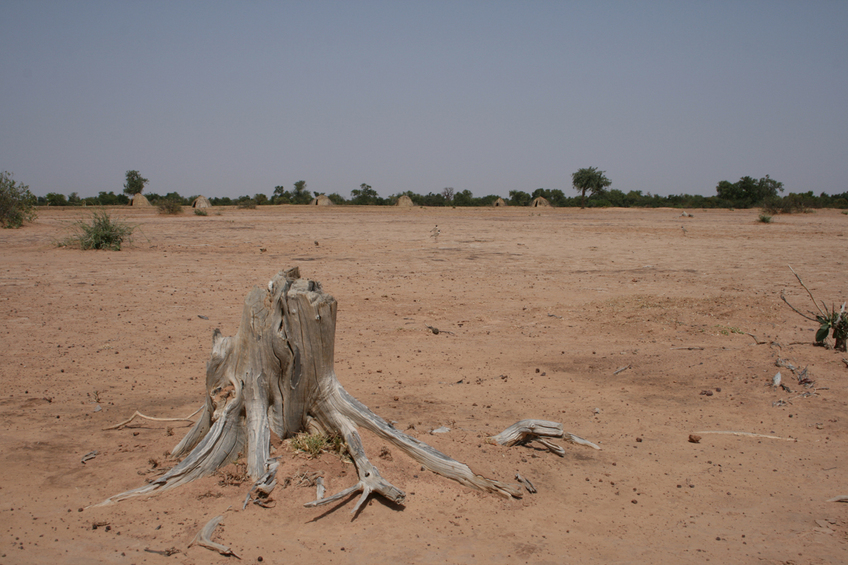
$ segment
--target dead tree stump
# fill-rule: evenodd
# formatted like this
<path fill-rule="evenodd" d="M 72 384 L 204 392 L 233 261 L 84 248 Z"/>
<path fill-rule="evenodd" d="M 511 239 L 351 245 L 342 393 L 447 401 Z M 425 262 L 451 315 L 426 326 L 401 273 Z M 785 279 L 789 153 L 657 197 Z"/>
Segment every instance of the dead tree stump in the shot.
<path fill-rule="evenodd" d="M 278 272 L 265 289 L 255 288 L 246 297 L 239 330 L 234 337 L 224 337 L 218 329 L 214 330 L 211 357 L 207 364 L 205 405 L 198 421 L 172 452 L 172 457 L 186 457 L 166 474 L 149 484 L 111 497 L 101 504 L 106 504 L 170 489 L 214 472 L 220 467 L 235 460 L 241 452 L 245 455 L 248 475 L 256 481 L 277 467 L 270 458 L 271 431 L 283 439 L 305 431 L 340 435 L 345 441 L 359 477 L 357 484 L 333 496 L 310 502 L 307 506 L 323 505 L 357 492 L 362 494 L 352 512 L 358 510 L 371 493 L 377 493 L 398 504 L 403 504 L 405 493 L 384 479 L 365 454 L 358 430 L 363 427 L 391 443 L 429 470 L 473 488 L 509 497 L 521 497 L 519 485 L 506 484 L 474 473 L 468 466 L 453 459 L 424 443 L 399 431 L 346 392 L 334 374 L 334 343 L 337 303 L 333 297 L 323 292 L 320 283 L 301 278 L 297 267 Z"/>

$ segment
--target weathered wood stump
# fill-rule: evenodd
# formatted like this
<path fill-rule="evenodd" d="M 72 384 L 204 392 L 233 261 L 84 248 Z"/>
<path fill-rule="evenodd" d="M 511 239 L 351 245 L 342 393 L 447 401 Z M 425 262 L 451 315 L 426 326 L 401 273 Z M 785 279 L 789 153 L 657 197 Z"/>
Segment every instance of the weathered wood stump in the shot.
<path fill-rule="evenodd" d="M 320 283 L 301 278 L 297 267 L 279 272 L 269 283 L 267 289 L 254 288 L 246 297 L 239 330 L 234 337 L 224 337 L 218 329 L 214 331 L 211 357 L 207 364 L 205 405 L 198 421 L 172 452 L 172 457 L 186 457 L 169 472 L 151 483 L 109 498 L 103 504 L 163 491 L 207 475 L 244 454 L 249 478 L 268 483 L 277 466 L 270 458 L 271 431 L 284 439 L 305 431 L 339 435 L 344 439 L 358 474 L 357 484 L 333 496 L 310 502 L 307 506 L 323 505 L 357 492 L 362 494 L 352 512 L 358 510 L 371 493 L 377 493 L 398 504 L 403 504 L 405 493 L 385 480 L 366 456 L 358 431 L 359 427 L 369 430 L 394 445 L 429 470 L 473 488 L 509 497 L 521 497 L 520 487 L 484 477 L 475 473 L 468 467 L 422 442 L 399 431 L 346 392 L 334 374 L 334 344 L 337 303 L 333 297 L 323 292 Z M 490 438 L 499 443 L 516 443 L 518 435 Z M 561 425 L 558 432 L 543 435 L 562 437 Z M 544 421 L 547 426 L 558 424 Z"/>

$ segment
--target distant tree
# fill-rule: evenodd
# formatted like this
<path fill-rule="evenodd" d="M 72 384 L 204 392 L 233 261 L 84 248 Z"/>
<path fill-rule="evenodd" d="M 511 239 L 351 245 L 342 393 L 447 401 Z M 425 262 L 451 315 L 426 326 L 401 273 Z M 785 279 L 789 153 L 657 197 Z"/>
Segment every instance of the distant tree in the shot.
<path fill-rule="evenodd" d="M 266 195 L 261 193 L 258 193 L 254 195 L 253 199 L 256 203 L 258 205 L 264 205 L 269 204 L 271 203 Z"/>
<path fill-rule="evenodd" d="M 475 206 L 476 204 L 475 200 L 471 191 L 466 189 L 455 194 L 453 194 L 450 203 L 455 206 Z"/>
<path fill-rule="evenodd" d="M 523 191 L 517 190 L 509 190 L 509 196 L 510 204 L 514 206 L 528 206 L 532 199 L 531 195 Z"/>
<path fill-rule="evenodd" d="M 236 200 L 236 204 L 238 208 L 245 209 L 252 209 L 256 208 L 256 204 L 255 200 L 251 198 L 247 195 L 242 195 Z"/>
<path fill-rule="evenodd" d="M 778 196 L 778 192 L 783 192 L 783 183 L 773 180 L 767 175 L 761 179 L 757 180 L 749 176 L 742 177 L 735 184 L 725 180 L 719 182 L 716 188 L 717 195 L 720 199 L 725 200 L 738 207 L 747 207 L 759 205 L 768 200 L 772 200 Z"/>
<path fill-rule="evenodd" d="M 284 186 L 279 185 L 274 188 L 274 191 L 271 200 L 271 204 L 288 204 L 292 203 L 293 194 L 289 191 L 285 190 Z"/>
<path fill-rule="evenodd" d="M 166 194 L 163 199 L 170 201 L 176 202 L 180 205 L 190 205 L 191 201 L 186 198 L 182 197 L 178 192 L 174 191 Z"/>
<path fill-rule="evenodd" d="M 600 195 L 605 189 L 611 185 L 611 181 L 605 176 L 605 171 L 600 171 L 595 167 L 583 168 L 572 174 L 573 187 L 577 190 L 581 192 L 581 208 L 585 208 L 585 199 L 587 190 L 593 195 Z"/>
<path fill-rule="evenodd" d="M 494 202 L 498 200 L 499 196 L 497 195 L 487 195 L 478 199 L 478 206 L 491 206 Z"/>
<path fill-rule="evenodd" d="M 453 187 L 445 187 L 442 191 L 442 195 L 447 203 L 451 203 L 454 197 L 455 192 Z"/>
<path fill-rule="evenodd" d="M 380 204 L 380 198 L 377 192 L 369 185 L 365 183 L 362 183 L 359 189 L 354 189 L 350 192 L 352 196 L 351 203 L 357 205 L 371 205 Z"/>
<path fill-rule="evenodd" d="M 81 203 L 81 199 L 77 192 L 71 192 L 69 196 L 68 197 L 68 204 L 71 205 L 80 205 Z"/>
<path fill-rule="evenodd" d="M 51 192 L 46 194 L 45 199 L 49 206 L 66 206 L 68 203 L 65 195 Z"/>
<path fill-rule="evenodd" d="M 13 175 L 6 170 L 0 174 L 0 226 L 7 228 L 20 228 L 24 222 L 32 222 L 37 217 L 33 208 L 37 201 L 36 197 L 31 193 L 28 186 L 13 180 Z"/>
<path fill-rule="evenodd" d="M 112 205 L 125 205 L 129 203 L 129 198 L 123 194 L 116 195 L 113 191 L 106 192 L 104 191 L 100 191 L 96 199 L 96 203 L 103 206 Z"/>
<path fill-rule="evenodd" d="M 139 171 L 135 170 L 130 170 L 126 172 L 126 182 L 124 185 L 124 193 L 131 196 L 143 192 L 145 185 L 149 183 L 148 179 L 141 177 Z"/>
<path fill-rule="evenodd" d="M 411 197 L 413 202 L 421 206 L 445 206 L 447 202 L 443 194 L 436 194 L 431 192 L 426 195 L 420 196 L 418 201 L 415 197 Z"/>
<path fill-rule="evenodd" d="M 338 205 L 342 205 L 347 203 L 347 201 L 341 196 L 337 193 L 332 193 L 328 195 L 328 197 L 334 204 Z"/>
<path fill-rule="evenodd" d="M 305 180 L 300 180 L 294 183 L 294 190 L 292 194 L 291 200 L 293 204 L 309 204 L 312 198 L 311 192 L 305 189 L 307 185 Z"/>

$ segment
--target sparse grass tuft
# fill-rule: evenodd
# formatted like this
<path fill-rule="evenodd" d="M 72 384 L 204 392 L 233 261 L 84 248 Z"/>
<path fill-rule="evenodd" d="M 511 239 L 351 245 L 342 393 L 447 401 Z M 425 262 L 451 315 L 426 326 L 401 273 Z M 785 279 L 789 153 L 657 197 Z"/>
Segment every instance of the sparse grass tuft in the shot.
<path fill-rule="evenodd" d="M 311 434 L 301 433 L 291 439 L 291 447 L 297 451 L 305 453 L 311 458 L 316 458 L 324 452 L 334 452 L 341 456 L 345 455 L 347 449 L 344 439 L 337 435 L 329 436 L 321 434 Z"/>
<path fill-rule="evenodd" d="M 765 214 L 761 213 L 758 217 L 758 221 L 761 223 L 771 223 L 772 221 L 772 216 Z"/>
<path fill-rule="evenodd" d="M 94 212 L 88 221 L 81 219 L 72 223 L 70 228 L 73 233 L 59 243 L 60 246 L 77 247 L 82 250 L 103 249 L 119 251 L 123 243 L 132 241 L 132 235 L 137 226 L 131 225 L 118 218 L 113 218 L 104 210 Z"/>
<path fill-rule="evenodd" d="M 204 217 L 208 215 L 208 212 L 204 209 L 199 208 L 195 208 L 194 210 L 194 214 L 198 216 L 204 216 Z"/>

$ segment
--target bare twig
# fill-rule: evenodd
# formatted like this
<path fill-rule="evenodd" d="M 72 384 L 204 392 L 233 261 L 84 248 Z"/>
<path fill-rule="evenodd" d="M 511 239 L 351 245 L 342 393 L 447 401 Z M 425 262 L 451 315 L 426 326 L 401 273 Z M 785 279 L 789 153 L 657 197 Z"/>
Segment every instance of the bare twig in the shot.
<path fill-rule="evenodd" d="M 745 331 L 745 335 L 747 335 L 753 338 L 757 345 L 767 344 L 769 342 L 765 341 L 761 341 L 753 334 Z"/>
<path fill-rule="evenodd" d="M 811 292 L 808 288 L 803 282 L 798 274 L 794 270 L 789 264 L 788 266 L 789 268 L 796 277 L 799 282 L 803 288 L 807 291 L 811 299 L 818 310 L 823 317 L 828 317 L 825 313 L 819 306 L 816 301 L 816 300 Z"/>
<path fill-rule="evenodd" d="M 614 371 L 613 375 L 617 375 L 626 370 L 631 368 L 632 366 L 630 365 L 625 366 L 621 367 L 615 371 Z"/>
<path fill-rule="evenodd" d="M 194 416 L 204 408 L 203 405 L 194 412 L 185 418 L 160 418 L 147 416 L 137 411 L 128 419 L 115 425 L 109 427 L 103 428 L 103 431 L 118 429 L 130 424 L 136 417 L 152 421 L 169 422 L 177 422 L 182 421 L 194 423 L 190 418 Z"/>
<path fill-rule="evenodd" d="M 827 502 L 848 502 L 848 495 L 841 495 L 837 496 L 827 500 Z"/>
<path fill-rule="evenodd" d="M 675 350 L 703 350 L 704 348 L 705 347 L 697 346 L 691 346 L 687 347 L 673 347 L 670 349 Z"/>
<path fill-rule="evenodd" d="M 797 438 L 789 438 L 745 432 L 733 431 L 700 431 L 694 433 L 699 434 L 715 434 L 730 435 L 750 437 L 764 438 L 769 439 L 776 439 L 780 440 L 797 442 Z"/>
<path fill-rule="evenodd" d="M 785 296 L 785 292 L 786 291 L 782 290 L 780 296 L 783 301 L 794 311 L 798 314 L 807 319 L 811 321 L 818 321 L 813 318 L 801 312 L 788 302 Z"/>

